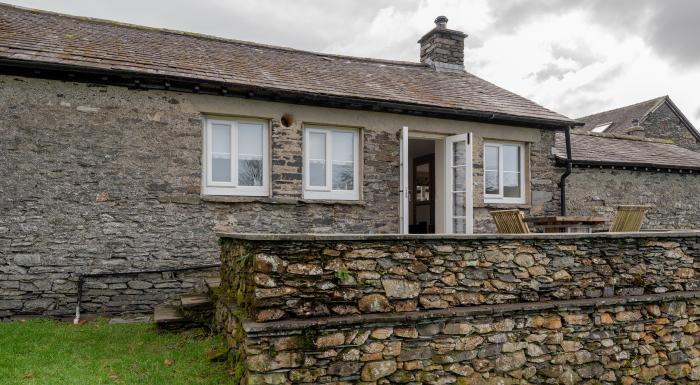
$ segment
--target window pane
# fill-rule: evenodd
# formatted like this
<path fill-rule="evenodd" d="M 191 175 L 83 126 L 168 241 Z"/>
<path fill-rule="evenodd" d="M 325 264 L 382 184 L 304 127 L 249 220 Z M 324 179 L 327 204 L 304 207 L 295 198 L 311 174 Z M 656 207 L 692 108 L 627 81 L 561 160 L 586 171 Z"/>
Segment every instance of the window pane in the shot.
<path fill-rule="evenodd" d="M 240 186 L 263 186 L 263 161 L 262 157 L 244 159 L 239 157 L 238 166 L 238 180 Z"/>
<path fill-rule="evenodd" d="M 263 156 L 263 126 L 259 124 L 240 123 L 238 127 L 238 146 L 239 156 L 244 155 L 255 155 L 261 157 Z"/>
<path fill-rule="evenodd" d="M 326 136 L 324 133 L 310 132 L 308 136 L 309 140 L 308 146 L 308 152 L 310 159 L 321 160 L 325 160 L 326 154 Z"/>
<path fill-rule="evenodd" d="M 332 133 L 332 156 L 334 161 L 343 161 L 354 162 L 354 133 L 350 132 L 341 132 L 337 131 Z"/>
<path fill-rule="evenodd" d="M 503 177 L 503 185 L 504 190 L 502 195 L 507 198 L 521 198 L 520 173 L 518 172 L 504 172 Z"/>
<path fill-rule="evenodd" d="M 467 171 L 465 166 L 458 167 L 452 167 L 453 173 L 453 185 L 452 187 L 453 191 L 466 191 L 467 177 Z"/>
<path fill-rule="evenodd" d="M 345 163 L 338 163 L 334 162 L 332 172 L 333 170 L 333 183 L 332 190 L 354 190 L 354 167 L 352 163 L 349 164 Z"/>
<path fill-rule="evenodd" d="M 454 218 L 453 221 L 453 233 L 458 234 L 465 234 L 466 232 L 466 219 L 464 218 Z"/>
<path fill-rule="evenodd" d="M 485 170 L 492 170 L 494 171 L 499 169 L 499 155 L 498 151 L 499 151 L 498 147 L 490 146 L 485 146 L 484 151 L 484 166 Z"/>
<path fill-rule="evenodd" d="M 238 182 L 240 186 L 262 186 L 263 182 L 263 137 L 264 131 L 262 125 L 258 124 L 241 123 L 238 127 Z"/>
<path fill-rule="evenodd" d="M 453 166 L 463 165 L 467 164 L 466 154 L 466 150 L 467 146 L 466 141 L 459 141 L 453 143 Z"/>
<path fill-rule="evenodd" d="M 320 186 L 322 187 L 326 185 L 325 180 L 325 161 L 309 160 L 309 186 Z"/>
<path fill-rule="evenodd" d="M 332 189 L 337 190 L 354 190 L 354 134 L 350 132 L 341 132 L 335 131 L 332 135 Z"/>
<path fill-rule="evenodd" d="M 520 171 L 520 146 L 502 145 L 503 157 L 503 172 L 510 171 L 515 172 Z"/>
<path fill-rule="evenodd" d="M 499 193 L 499 179 L 497 171 L 485 171 L 484 175 L 485 177 L 485 194 L 498 195 Z"/>
<path fill-rule="evenodd" d="M 212 152 L 211 155 L 212 181 L 217 182 L 231 182 L 231 158 L 230 137 L 231 133 L 229 125 L 221 124 L 212 124 L 211 133 Z"/>
<path fill-rule="evenodd" d="M 453 193 L 453 204 L 452 217 L 462 217 L 466 216 L 466 193 Z"/>
<path fill-rule="evenodd" d="M 323 133 L 309 132 L 308 137 L 309 171 L 309 186 L 326 186 L 326 135 Z"/>

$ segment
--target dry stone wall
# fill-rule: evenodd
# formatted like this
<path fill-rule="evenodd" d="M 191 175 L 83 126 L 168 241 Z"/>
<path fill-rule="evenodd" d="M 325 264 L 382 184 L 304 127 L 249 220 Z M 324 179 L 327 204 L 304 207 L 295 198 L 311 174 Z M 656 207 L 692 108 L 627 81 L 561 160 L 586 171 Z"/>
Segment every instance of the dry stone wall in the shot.
<path fill-rule="evenodd" d="M 260 321 L 282 319 L 383 312 L 402 312 L 463 306 L 649 294 L 699 289 L 700 245 L 695 238 L 673 238 L 657 240 L 646 236 L 636 238 L 600 237 L 564 238 L 508 239 L 484 236 L 467 240 L 383 238 L 374 242 L 374 237 L 366 241 L 323 240 L 311 241 L 262 241 L 226 240 L 223 247 L 224 274 L 231 290 L 238 292 L 253 319 Z"/>
<path fill-rule="evenodd" d="M 700 233 L 633 234 L 492 236 L 451 238 L 380 236 L 362 238 L 322 236 L 268 237 L 229 236 L 222 246 L 222 296 L 216 314 L 239 370 L 235 380 L 247 384 L 327 383 L 334 384 L 680 384 L 700 382 L 700 299 L 695 272 L 700 265 Z M 356 297 L 336 302 L 331 293 L 342 288 L 353 277 Z M 275 298 L 276 308 L 284 312 L 280 319 L 254 317 L 272 313 L 272 308 L 261 306 L 268 299 Z M 323 262 L 342 261 L 348 272 L 328 274 Z M 409 272 L 406 263 L 432 260 L 424 273 Z M 475 294 L 482 302 L 464 303 L 456 300 L 459 292 Z M 264 289 L 280 289 L 281 296 L 261 298 L 254 291 Z M 313 255 L 319 264 L 298 262 L 298 255 Z M 335 313 L 334 306 L 352 307 L 350 314 Z M 530 269 L 539 265 L 546 270 L 543 275 L 531 275 Z M 346 268 L 356 263 L 367 264 L 363 269 Z M 382 284 L 387 278 L 397 282 L 391 287 Z M 324 304 L 328 311 L 310 314 Z M 537 290 L 531 290 L 532 282 L 541 282 Z M 475 272 L 483 272 L 476 281 L 471 278 Z M 443 278 L 454 273 L 454 280 Z M 407 253 L 398 259 L 395 253 Z M 458 262 L 475 261 L 476 265 Z"/>
<path fill-rule="evenodd" d="M 470 314 L 430 318 L 428 313 L 423 320 L 365 320 L 338 325 L 275 322 L 267 328 L 248 326 L 244 341 L 230 337 L 243 327 L 233 316 L 226 319 L 225 328 L 231 348 L 244 350 L 241 356 L 246 371 L 245 384 L 329 383 L 336 384 L 626 384 L 669 384 L 696 383 L 700 378 L 700 350 L 696 341 L 700 338 L 700 299 L 652 300 L 647 302 L 639 303 L 610 302 L 601 306 L 588 303 L 570 303 L 548 309 L 512 310 L 501 305 Z"/>

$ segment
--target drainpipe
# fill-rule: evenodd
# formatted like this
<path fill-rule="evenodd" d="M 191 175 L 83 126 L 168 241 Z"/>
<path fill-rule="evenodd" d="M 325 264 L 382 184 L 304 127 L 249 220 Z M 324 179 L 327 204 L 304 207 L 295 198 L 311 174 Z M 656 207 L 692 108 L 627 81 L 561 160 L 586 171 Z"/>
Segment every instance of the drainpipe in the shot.
<path fill-rule="evenodd" d="M 570 132 L 571 126 L 567 126 L 565 129 L 565 135 L 566 157 L 566 171 L 562 175 L 559 183 L 560 191 L 560 211 L 562 216 L 566 216 L 566 178 L 571 174 L 572 170 L 572 160 L 571 141 Z"/>

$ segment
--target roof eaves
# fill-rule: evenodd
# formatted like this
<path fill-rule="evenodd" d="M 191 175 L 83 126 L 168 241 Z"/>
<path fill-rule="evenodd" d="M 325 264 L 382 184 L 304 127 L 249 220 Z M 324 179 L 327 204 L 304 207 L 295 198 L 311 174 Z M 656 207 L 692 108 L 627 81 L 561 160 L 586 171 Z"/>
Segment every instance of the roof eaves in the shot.
<path fill-rule="evenodd" d="M 16 59 L 0 59 L 0 73 L 4 72 L 3 68 L 20 67 L 29 74 L 25 76 L 38 77 L 31 71 L 35 69 L 46 70 L 54 70 L 61 73 L 82 74 L 98 77 L 90 82 L 100 82 L 99 75 L 111 75 L 104 84 L 125 85 L 114 83 L 113 77 L 120 76 L 132 79 L 153 79 L 159 81 L 181 81 L 189 83 L 202 85 L 206 84 L 219 87 L 234 88 L 247 88 L 268 91 L 295 97 L 305 97 L 322 99 L 338 102 L 345 101 L 349 104 L 367 104 L 368 106 L 383 105 L 390 113 L 393 108 L 403 108 L 409 111 L 421 113 L 433 113 L 436 117 L 471 120 L 481 122 L 519 126 L 523 124 L 537 127 L 557 129 L 563 129 L 568 126 L 579 126 L 584 124 L 573 120 L 561 120 L 523 116 L 487 111 L 468 110 L 405 102 L 368 98 L 360 98 L 326 94 L 306 92 L 282 88 L 266 87 L 248 84 L 226 83 L 218 81 L 189 77 L 183 77 L 154 73 L 146 73 L 134 71 L 107 69 L 40 61 Z M 143 81 L 140 85 L 141 88 L 149 88 Z M 301 102 L 297 104 L 310 104 Z M 163 89 L 154 87 L 152 89 Z"/>
<path fill-rule="evenodd" d="M 571 161 L 573 165 L 591 166 L 600 166 L 629 167 L 648 168 L 661 169 L 684 170 L 700 171 L 700 167 L 673 165 L 666 165 L 644 162 L 627 162 L 605 161 L 578 159 L 573 158 Z M 559 161 L 565 161 L 566 157 L 558 153 L 554 157 Z"/>

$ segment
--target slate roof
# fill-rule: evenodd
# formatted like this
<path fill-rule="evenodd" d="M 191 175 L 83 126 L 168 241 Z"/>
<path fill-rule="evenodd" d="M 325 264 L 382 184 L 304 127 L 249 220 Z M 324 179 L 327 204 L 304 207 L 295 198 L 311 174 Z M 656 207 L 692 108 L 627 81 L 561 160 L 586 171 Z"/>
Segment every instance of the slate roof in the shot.
<path fill-rule="evenodd" d="M 578 129 L 583 130 L 590 131 L 597 126 L 602 124 L 613 123 L 605 132 L 611 134 L 621 134 L 627 129 L 633 127 L 633 119 L 637 119 L 641 122 L 648 113 L 653 110 L 664 101 L 666 97 L 665 96 L 627 106 L 579 118 L 577 119 L 586 124 Z"/>
<path fill-rule="evenodd" d="M 572 154 L 573 164 L 580 164 L 614 166 L 630 166 L 700 170 L 700 153 L 658 140 L 638 138 L 626 135 L 597 134 L 589 133 L 571 133 Z M 566 160 L 565 138 L 562 133 L 556 133 L 555 157 L 560 160 Z"/>
<path fill-rule="evenodd" d="M 546 125 L 557 126 L 572 124 L 572 120 L 466 72 L 461 73 L 439 72 L 424 64 L 330 55 L 182 32 L 137 26 L 109 21 L 65 15 L 0 4 L 0 62 L 38 63 L 53 65 L 67 65 L 89 70 L 124 71 L 151 75 L 192 79 L 234 86 L 252 86 L 274 90 L 306 93 L 374 101 L 385 101 L 406 105 L 439 107 L 460 113 L 479 112 L 493 114 L 504 119 L 526 118 Z"/>

